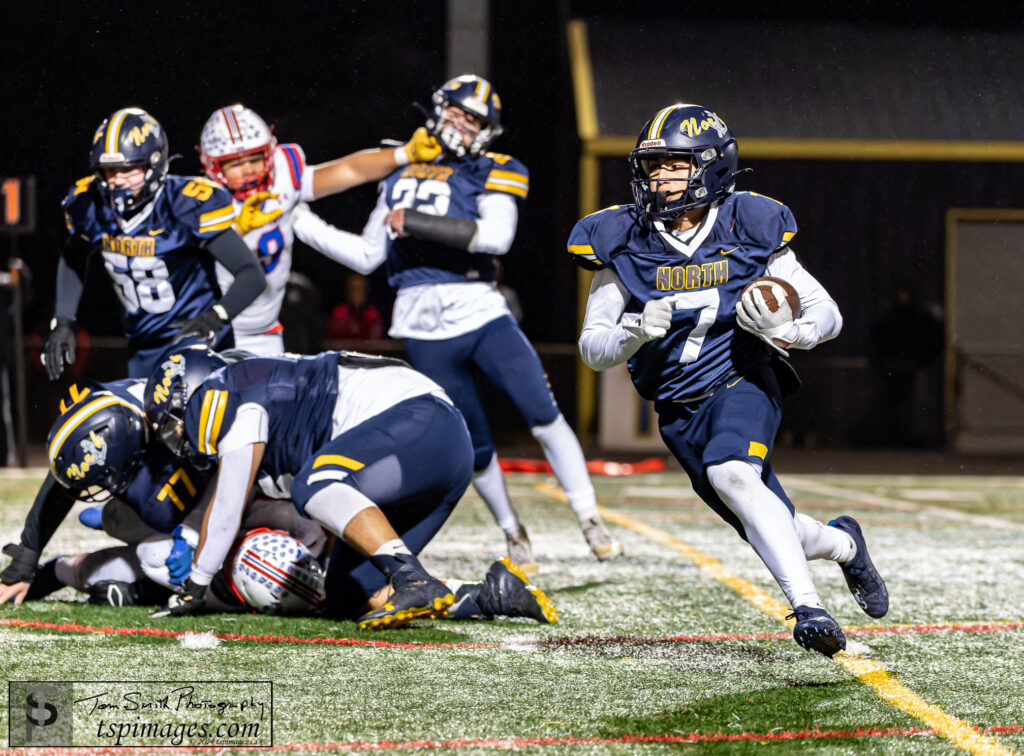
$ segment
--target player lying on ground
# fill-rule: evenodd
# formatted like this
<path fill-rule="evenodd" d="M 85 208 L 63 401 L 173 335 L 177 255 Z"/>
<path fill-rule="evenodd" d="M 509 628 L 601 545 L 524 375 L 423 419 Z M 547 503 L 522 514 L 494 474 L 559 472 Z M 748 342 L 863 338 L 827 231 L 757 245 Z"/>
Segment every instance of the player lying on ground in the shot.
<path fill-rule="evenodd" d="M 204 178 L 168 175 L 168 141 L 160 123 L 140 108 L 119 109 L 102 123 L 94 136 L 89 160 L 93 174 L 78 181 L 63 202 L 69 237 L 58 263 L 56 309 L 43 357 L 51 381 L 61 377 L 65 363 L 75 363 L 76 351 L 74 323 L 84 289 L 85 272 L 90 259 L 99 253 L 123 308 L 123 322 L 130 352 L 128 376 L 147 377 L 157 356 L 175 340 L 202 341 L 226 349 L 233 343 L 229 322 L 265 289 L 265 274 L 239 235 L 231 228 L 236 215 L 230 193 Z M 215 261 L 231 273 L 234 281 L 222 293 L 212 268 Z"/>
<path fill-rule="evenodd" d="M 343 262 L 335 248 L 336 235 L 307 233 L 308 225 L 295 222 L 297 205 L 334 194 L 367 182 L 382 179 L 398 167 L 414 162 L 431 162 L 442 150 L 421 127 L 409 142 L 395 149 L 366 149 L 324 164 L 308 165 L 299 144 L 278 144 L 270 126 L 252 110 L 238 104 L 216 110 L 205 123 L 198 148 L 207 176 L 231 191 L 239 215 L 234 225 L 261 264 L 268 283 L 262 293 L 232 321 L 236 346 L 263 357 L 282 353 L 284 349 L 279 317 L 291 268 L 293 242 L 296 237 L 328 257 Z M 222 289 L 230 286 L 234 276 L 221 265 L 216 272 Z M 304 206 L 302 212 L 323 223 Z"/>
<path fill-rule="evenodd" d="M 512 157 L 485 151 L 502 132 L 500 102 L 489 82 L 479 76 L 465 75 L 453 79 L 434 92 L 427 128 L 442 145 L 443 153 L 428 164 L 408 165 L 381 181 L 378 202 L 361 237 L 340 232 L 312 217 L 298 216 L 295 227 L 312 236 L 347 238 L 348 255 L 335 257 L 365 275 L 386 261 L 389 284 L 398 291 L 389 336 L 403 339 L 413 366 L 444 388 L 464 416 L 472 438 L 474 486 L 505 533 L 511 560 L 531 573 L 536 567 L 529 539 L 510 500 L 474 375 L 481 372 L 510 398 L 540 444 L 568 498 L 590 548 L 600 561 L 621 555 L 623 546 L 610 536 L 600 516 L 580 445 L 553 397 L 541 361 L 509 311 L 506 301 L 495 285 L 495 257 L 509 252 L 519 223 L 517 201 L 526 199 L 529 183 L 527 167 Z M 344 241 L 331 242 L 341 249 Z"/>
<path fill-rule="evenodd" d="M 213 471 L 211 466 L 177 458 L 162 444 L 149 442 L 142 398 L 145 382 L 139 378 L 116 381 L 72 385 L 60 404 L 61 414 L 49 432 L 47 446 L 50 468 L 27 516 L 18 544 L 7 544 L 3 551 L 13 559 L 0 575 L 0 604 L 12 599 L 16 605 L 34 597 L 40 587 L 53 584 L 54 562 L 39 567 L 39 557 L 56 530 L 77 501 L 103 502 L 101 527 L 111 536 L 133 545 L 155 534 L 172 532 L 203 496 Z M 43 572 L 38 584 L 33 580 Z"/>
<path fill-rule="evenodd" d="M 842 324 L 837 306 L 822 286 L 798 263 L 789 243 L 797 231 L 790 209 L 775 200 L 751 193 L 733 191 L 737 168 L 737 142 L 720 117 L 699 105 L 674 105 L 660 110 L 643 128 L 630 158 L 634 204 L 604 210 L 581 219 L 570 234 L 568 250 L 581 266 L 595 271 L 579 345 L 584 362 L 597 371 L 626 362 L 639 394 L 654 403 L 663 440 L 688 473 L 695 492 L 754 548 L 791 602 L 795 618 L 794 637 L 803 647 L 831 656 L 846 646 L 841 627 L 823 608 L 806 561 L 823 558 L 838 561 L 857 602 L 870 617 L 882 617 L 889 607 L 886 586 L 872 564 L 858 522 L 843 516 L 825 525 L 795 511 L 768 462 L 781 416 L 781 398 L 799 385 L 792 368 L 779 357 L 789 348 L 808 349 L 837 335 Z M 794 312 L 784 296 L 773 311 L 762 294 L 746 288 L 754 279 L 765 275 L 787 280 L 799 296 L 803 313 Z"/>
<path fill-rule="evenodd" d="M 238 532 L 242 511 L 256 481 L 265 495 L 291 500 L 300 513 L 314 520 L 339 538 L 328 566 L 328 592 L 340 601 L 325 610 L 343 616 L 371 607 L 360 619 L 361 629 L 398 626 L 418 616 L 438 616 L 456 601 L 448 586 L 428 574 L 416 556 L 442 526 L 470 482 L 472 463 L 471 446 L 463 419 L 441 388 L 399 360 L 332 351 L 312 357 L 255 358 L 228 365 L 207 349 L 191 348 L 168 352 L 146 387 L 146 413 L 155 431 L 174 452 L 183 456 L 199 455 L 217 462 L 217 486 L 203 522 L 189 579 L 158 615 L 203 612 L 206 589 L 223 564 Z"/>
<path fill-rule="evenodd" d="M 293 506 L 282 506 L 282 502 L 258 497 L 246 507 L 240 530 L 223 568 L 216 574 L 205 596 L 205 612 L 217 613 L 255 610 L 280 614 L 322 614 L 325 607 L 351 605 L 341 597 L 328 595 L 327 587 L 342 587 L 343 580 L 327 582 L 323 565 L 332 540 L 317 523 L 301 516 Z M 193 510 L 173 535 L 155 535 L 133 546 L 118 546 L 51 560 L 32 583 L 32 598 L 41 598 L 66 584 L 90 595 L 90 602 L 115 606 L 162 603 L 187 579 L 204 514 L 203 505 Z M 492 619 L 497 616 L 530 617 L 540 622 L 557 622 L 557 611 L 543 592 L 531 585 L 517 567 L 506 560 L 492 564 L 483 582 L 444 581 L 457 597 L 442 617 L 449 620 Z M 353 619 L 359 615 L 335 616 L 341 619 Z M 358 575 L 346 575 L 348 581 L 358 580 Z"/>

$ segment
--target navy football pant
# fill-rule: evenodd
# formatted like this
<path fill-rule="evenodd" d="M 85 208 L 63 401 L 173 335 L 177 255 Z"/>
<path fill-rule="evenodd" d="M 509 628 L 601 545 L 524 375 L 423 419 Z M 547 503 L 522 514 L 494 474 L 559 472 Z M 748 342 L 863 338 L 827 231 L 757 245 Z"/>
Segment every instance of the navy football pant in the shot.
<path fill-rule="evenodd" d="M 695 492 L 746 540 L 744 530 L 738 518 L 722 501 L 708 479 L 707 467 L 731 460 L 747 461 L 761 469 L 761 478 L 765 485 L 783 501 L 792 515 L 795 510 L 768 462 L 781 418 L 781 392 L 771 367 L 765 366 L 751 371 L 744 377 L 728 381 L 713 394 L 695 407 L 669 401 L 657 403 L 660 433 L 666 445 L 687 472 Z"/>
<path fill-rule="evenodd" d="M 453 406 L 436 397 L 425 395 L 404 401 L 342 434 L 325 444 L 294 478 L 291 498 L 302 514 L 306 503 L 319 489 L 339 484 L 352 486 L 376 504 L 413 554 L 418 554 L 440 530 L 472 479 L 472 446 L 463 418 Z M 368 598 L 388 583 L 388 577 L 365 558 L 339 539 L 334 546 L 327 569 L 325 610 L 335 616 L 350 617 L 360 614 Z"/>
<path fill-rule="evenodd" d="M 554 422 L 560 414 L 538 355 L 511 316 L 502 316 L 463 336 L 437 341 L 406 339 L 405 344 L 412 365 L 440 385 L 453 400 L 465 419 L 472 439 L 475 471 L 483 470 L 488 466 L 495 451 L 495 446 L 475 381 L 474 371 L 478 370 L 508 395 L 530 428 Z"/>

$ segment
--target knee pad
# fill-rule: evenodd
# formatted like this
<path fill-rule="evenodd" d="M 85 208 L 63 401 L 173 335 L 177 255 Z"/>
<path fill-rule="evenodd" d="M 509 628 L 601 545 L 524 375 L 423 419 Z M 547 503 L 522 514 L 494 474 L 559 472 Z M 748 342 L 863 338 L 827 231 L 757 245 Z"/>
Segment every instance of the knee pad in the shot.
<path fill-rule="evenodd" d="M 731 460 L 707 467 L 707 476 L 710 483 L 723 498 L 734 499 L 747 495 L 757 487 L 763 486 L 759 473 L 750 463 L 742 460 Z"/>

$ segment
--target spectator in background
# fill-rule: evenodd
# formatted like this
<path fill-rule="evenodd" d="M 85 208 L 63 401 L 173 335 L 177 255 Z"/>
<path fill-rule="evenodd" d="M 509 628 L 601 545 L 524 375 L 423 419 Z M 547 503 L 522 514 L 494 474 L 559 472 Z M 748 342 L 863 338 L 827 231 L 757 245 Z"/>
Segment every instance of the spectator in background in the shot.
<path fill-rule="evenodd" d="M 279 318 L 284 327 L 284 347 L 286 352 L 294 354 L 315 354 L 323 351 L 323 344 L 320 335 L 323 331 L 323 317 L 321 311 L 322 296 L 318 287 L 304 274 L 292 270 L 288 278 Z"/>
<path fill-rule="evenodd" d="M 919 446 L 925 444 L 934 433 L 929 431 L 930 419 L 937 414 L 938 406 L 930 399 L 929 374 L 936 368 L 943 349 L 943 330 L 940 316 L 918 300 L 912 287 L 905 282 L 896 289 L 893 303 L 871 326 L 872 365 L 881 380 L 885 443 L 899 446 Z"/>
<path fill-rule="evenodd" d="M 345 280 L 346 300 L 333 308 L 327 326 L 325 335 L 327 339 L 348 340 L 375 340 L 383 338 L 384 332 L 383 316 L 380 309 L 369 300 L 369 280 L 364 276 L 353 272 Z"/>

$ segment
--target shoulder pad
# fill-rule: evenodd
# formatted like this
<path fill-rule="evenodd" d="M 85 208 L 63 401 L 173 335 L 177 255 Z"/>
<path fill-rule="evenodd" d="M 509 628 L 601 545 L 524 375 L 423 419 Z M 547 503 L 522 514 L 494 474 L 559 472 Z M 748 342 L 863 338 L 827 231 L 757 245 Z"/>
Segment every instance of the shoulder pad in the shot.
<path fill-rule="evenodd" d="M 175 218 L 187 225 L 200 237 L 211 236 L 230 228 L 235 218 L 236 213 L 231 194 L 218 184 L 204 177 L 168 176 L 164 190 L 167 194 Z"/>
<path fill-rule="evenodd" d="M 306 166 L 306 159 L 302 149 L 297 143 L 280 144 L 274 152 L 275 170 L 279 170 L 278 161 L 284 164 L 283 172 L 290 177 L 293 188 L 297 190 L 301 188 L 302 177 Z"/>
<path fill-rule="evenodd" d="M 490 191 L 504 192 L 520 198 L 526 198 L 529 190 L 529 171 L 522 162 L 508 155 L 497 153 L 488 152 L 484 154 L 486 175 L 484 189 Z"/>
<path fill-rule="evenodd" d="M 732 197 L 735 217 L 746 234 L 761 243 L 766 248 L 774 250 L 786 246 L 797 233 L 797 225 L 791 210 L 784 204 L 770 197 L 751 192 L 737 192 Z"/>
<path fill-rule="evenodd" d="M 220 387 L 216 381 L 206 381 L 195 393 L 189 401 L 186 413 L 186 431 L 196 450 L 203 455 L 210 456 L 218 454 L 217 444 L 231 426 L 238 406 L 238 395 Z"/>
<path fill-rule="evenodd" d="M 61 205 L 64 210 L 65 220 L 69 232 L 73 232 L 75 227 L 79 225 L 87 218 L 92 202 L 92 196 L 87 192 L 95 179 L 94 174 L 78 180 L 62 200 Z"/>
<path fill-rule="evenodd" d="M 621 237 L 624 233 L 625 227 L 622 223 L 624 207 L 628 218 L 628 206 L 614 205 L 586 216 L 577 222 L 571 232 L 567 245 L 568 250 L 576 264 L 587 270 L 598 270 L 604 267 L 611 249 L 610 240 L 605 238 L 610 234 Z"/>

